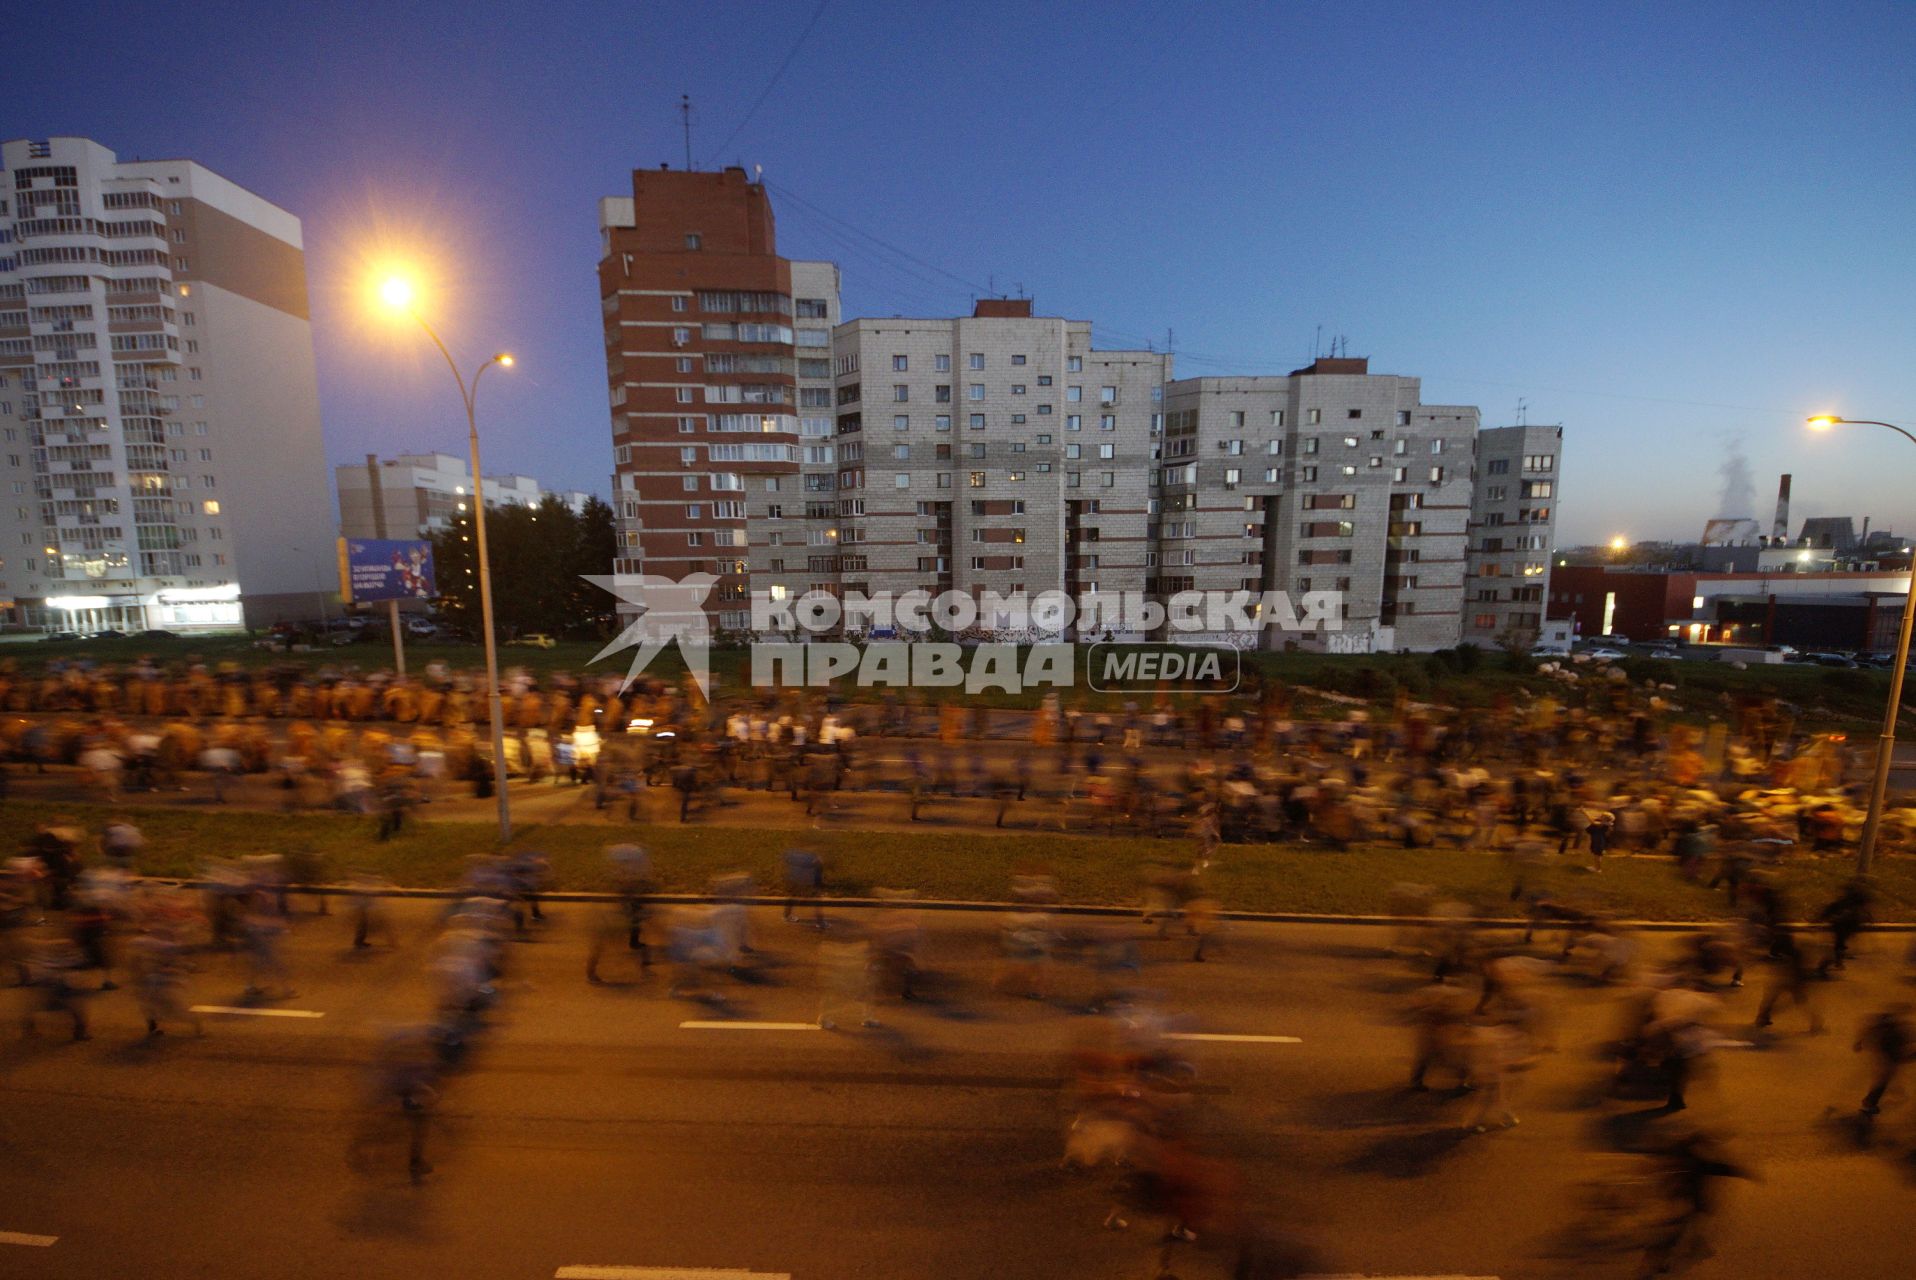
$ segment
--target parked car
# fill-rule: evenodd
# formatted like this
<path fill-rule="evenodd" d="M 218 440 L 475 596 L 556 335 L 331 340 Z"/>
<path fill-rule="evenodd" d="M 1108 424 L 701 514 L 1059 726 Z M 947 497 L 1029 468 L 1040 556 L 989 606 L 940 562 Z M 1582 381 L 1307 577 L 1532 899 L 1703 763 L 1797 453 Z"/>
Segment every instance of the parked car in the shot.
<path fill-rule="evenodd" d="M 439 630 L 438 625 L 430 619 L 422 617 L 415 616 L 407 618 L 405 625 L 406 633 L 411 636 L 424 638 L 436 635 Z"/>
<path fill-rule="evenodd" d="M 103 639 L 107 640 L 122 639 L 126 638 L 126 632 L 116 629 L 105 629 L 91 634 L 85 638 L 96 640 Z"/>
<path fill-rule="evenodd" d="M 1859 667 L 1859 663 L 1852 658 L 1836 652 L 1812 652 L 1801 655 L 1800 661 L 1826 667 L 1852 669 Z"/>
<path fill-rule="evenodd" d="M 1608 646 L 1585 650 L 1583 655 L 1589 658 L 1602 661 L 1621 660 L 1627 655 L 1620 650 Z"/>
<path fill-rule="evenodd" d="M 177 633 L 164 629 L 147 629 L 138 633 L 138 638 L 142 640 L 168 640 L 178 638 Z"/>
<path fill-rule="evenodd" d="M 1646 656 L 1668 658 L 1676 658 L 1679 654 L 1679 646 L 1673 641 L 1661 640 L 1650 642 L 1644 646 L 1643 651 Z"/>
<path fill-rule="evenodd" d="M 557 640 L 547 633 L 535 632 L 511 639 L 507 642 L 509 646 L 533 647 L 543 649 L 549 649 L 556 646 Z"/>
<path fill-rule="evenodd" d="M 53 642 L 75 641 L 82 638 L 79 633 L 71 631 L 61 631 L 47 634 L 44 638 L 46 641 Z"/>

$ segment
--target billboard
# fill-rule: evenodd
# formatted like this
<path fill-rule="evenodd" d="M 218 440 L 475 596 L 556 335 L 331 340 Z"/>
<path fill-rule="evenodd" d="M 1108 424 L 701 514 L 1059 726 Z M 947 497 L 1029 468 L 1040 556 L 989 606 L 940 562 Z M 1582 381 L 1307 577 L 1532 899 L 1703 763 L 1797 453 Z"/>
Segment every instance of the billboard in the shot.
<path fill-rule="evenodd" d="M 352 539 L 341 539 L 342 595 L 349 601 L 366 602 L 433 598 L 436 593 L 431 543 L 421 540 Z"/>

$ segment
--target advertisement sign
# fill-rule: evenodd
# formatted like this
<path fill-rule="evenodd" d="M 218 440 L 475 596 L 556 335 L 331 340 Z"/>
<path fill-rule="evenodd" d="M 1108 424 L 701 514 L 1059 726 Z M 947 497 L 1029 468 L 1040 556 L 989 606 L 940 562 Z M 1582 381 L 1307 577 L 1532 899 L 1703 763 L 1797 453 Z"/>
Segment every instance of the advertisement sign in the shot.
<path fill-rule="evenodd" d="M 355 539 L 341 539 L 342 594 L 348 601 L 365 602 L 433 598 L 436 593 L 431 543 L 421 540 Z"/>

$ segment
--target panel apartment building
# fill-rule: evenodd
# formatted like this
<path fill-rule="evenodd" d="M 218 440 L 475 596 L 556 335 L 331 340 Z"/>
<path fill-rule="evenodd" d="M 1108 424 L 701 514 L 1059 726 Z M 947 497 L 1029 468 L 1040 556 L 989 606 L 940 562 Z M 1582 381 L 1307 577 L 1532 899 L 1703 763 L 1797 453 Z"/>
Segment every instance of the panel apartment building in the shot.
<path fill-rule="evenodd" d="M 1169 595 L 1181 590 L 1343 592 L 1347 647 L 1439 649 L 1464 638 L 1466 572 L 1505 573 L 1501 558 L 1470 566 L 1473 514 L 1480 413 L 1472 406 L 1424 405 L 1418 378 L 1371 374 L 1366 359 L 1324 358 L 1287 376 L 1176 378 L 1169 353 L 1096 349 L 1089 322 L 1037 315 L 1027 299 L 979 299 L 970 316 L 841 320 L 836 268 L 777 257 L 769 197 L 738 168 L 715 174 L 646 169 L 633 174 L 633 197 L 603 200 L 601 277 L 618 487 L 622 574 L 717 574 L 713 607 L 722 630 L 747 626 L 747 593 L 942 591 Z M 1524 502 L 1523 519 L 1548 519 L 1548 508 Z"/>
<path fill-rule="evenodd" d="M 1463 640 L 1487 648 L 1508 636 L 1535 639 L 1543 628 L 1554 546 L 1562 427 L 1521 425 L 1486 429 L 1479 433 L 1465 592 Z"/>
<path fill-rule="evenodd" d="M 316 573 L 331 573 L 333 532 L 320 430 L 300 220 L 190 160 L 123 161 L 87 138 L 6 141 L 0 149 L 0 484 L 0 615 L 12 626 L 83 630 L 261 625 L 310 607 Z"/>

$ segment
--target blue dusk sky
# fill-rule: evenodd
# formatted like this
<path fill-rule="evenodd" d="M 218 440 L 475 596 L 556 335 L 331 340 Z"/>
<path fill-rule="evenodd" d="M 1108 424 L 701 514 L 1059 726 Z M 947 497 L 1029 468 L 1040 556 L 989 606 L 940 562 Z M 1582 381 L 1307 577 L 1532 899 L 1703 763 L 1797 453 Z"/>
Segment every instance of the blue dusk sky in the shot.
<path fill-rule="evenodd" d="M 1095 321 L 1101 347 L 1174 339 L 1181 374 L 1285 372 L 1308 359 L 1321 330 L 1383 372 L 1422 376 L 1426 402 L 1480 404 L 1487 426 L 1527 419 L 1566 426 L 1560 541 L 1694 537 L 1712 514 L 1769 515 L 1778 471 L 1795 472 L 1795 516 L 1849 513 L 1916 534 L 1916 450 L 1881 430 L 1812 437 L 1801 419 L 1820 409 L 1916 425 L 1916 10 L 1900 3 L 1000 3 L 996 0 L 625 4 L 86 4 L 13 5 L 0 135 L 88 135 L 128 157 L 190 156 L 303 218 L 328 457 L 464 447 L 451 379 L 420 337 L 367 319 L 357 295 L 370 261 L 403 250 L 428 260 L 445 337 L 468 361 L 509 346 L 521 366 L 488 382 L 482 404 L 487 467 L 605 493 L 611 458 L 595 269 L 597 198 L 628 191 L 630 169 L 683 162 L 678 96 L 694 99 L 694 163 L 762 165 L 774 195 L 782 253 L 840 262 L 847 315 L 963 314 L 978 291 L 1026 291 L 1042 312 Z M 1724 460 L 1740 448 L 1753 478 L 1752 510 L 1720 512 Z"/>

